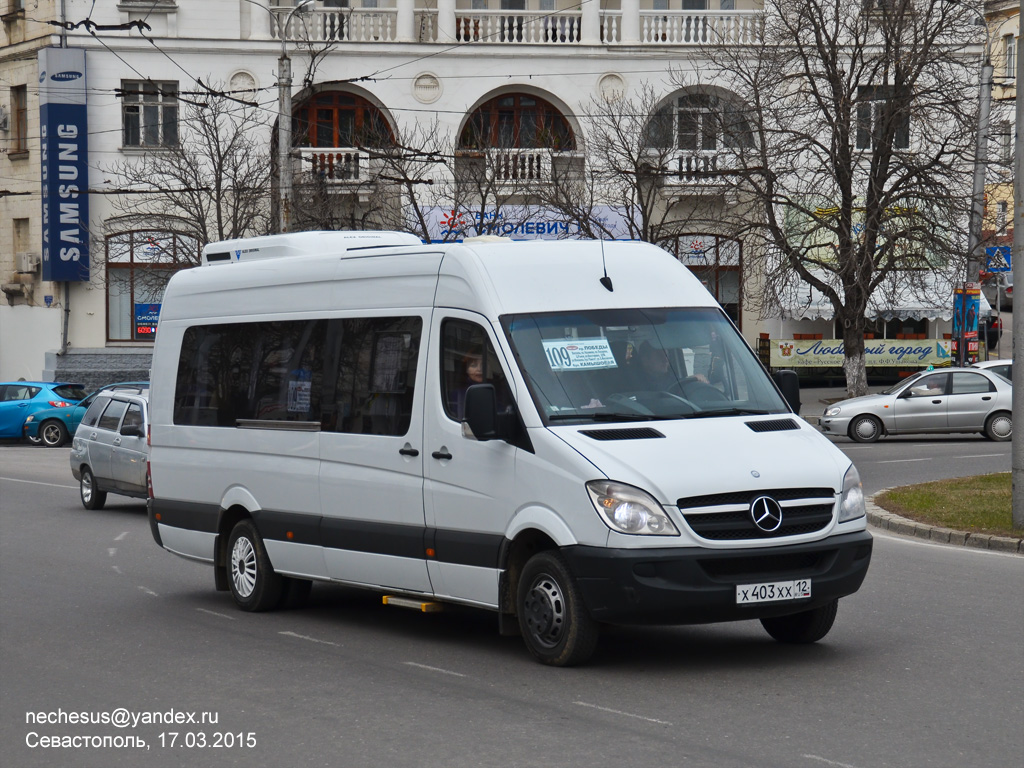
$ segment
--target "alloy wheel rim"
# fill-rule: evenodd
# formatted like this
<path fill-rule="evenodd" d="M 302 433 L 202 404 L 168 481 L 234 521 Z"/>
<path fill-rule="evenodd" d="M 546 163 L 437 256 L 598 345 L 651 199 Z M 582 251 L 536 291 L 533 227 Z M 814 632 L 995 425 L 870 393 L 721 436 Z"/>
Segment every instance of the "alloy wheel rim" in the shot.
<path fill-rule="evenodd" d="M 233 547 L 231 555 L 231 566 L 232 580 L 236 591 L 239 596 L 246 598 L 250 596 L 255 588 L 257 571 L 255 550 L 250 540 L 244 536 L 237 539 Z"/>
<path fill-rule="evenodd" d="M 87 503 L 91 501 L 93 495 L 92 478 L 91 474 L 87 472 L 82 474 L 81 484 L 82 498 Z"/>

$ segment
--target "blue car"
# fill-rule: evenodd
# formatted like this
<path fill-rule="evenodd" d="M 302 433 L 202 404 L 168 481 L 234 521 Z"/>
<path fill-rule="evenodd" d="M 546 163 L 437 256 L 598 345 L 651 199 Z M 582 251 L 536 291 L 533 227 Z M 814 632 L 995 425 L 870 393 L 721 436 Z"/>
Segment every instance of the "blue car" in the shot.
<path fill-rule="evenodd" d="M 150 382 L 121 382 L 105 386 L 93 392 L 72 407 L 47 409 L 39 411 L 29 416 L 23 425 L 24 437 L 34 443 L 41 443 L 48 447 L 59 447 L 67 443 L 74 434 L 86 411 L 99 393 L 107 391 L 117 391 L 132 394 L 148 394 Z"/>
<path fill-rule="evenodd" d="M 23 438 L 23 424 L 29 416 L 46 409 L 65 409 L 76 404 L 87 395 L 83 385 L 75 383 L 24 381 L 0 383 L 0 438 Z"/>

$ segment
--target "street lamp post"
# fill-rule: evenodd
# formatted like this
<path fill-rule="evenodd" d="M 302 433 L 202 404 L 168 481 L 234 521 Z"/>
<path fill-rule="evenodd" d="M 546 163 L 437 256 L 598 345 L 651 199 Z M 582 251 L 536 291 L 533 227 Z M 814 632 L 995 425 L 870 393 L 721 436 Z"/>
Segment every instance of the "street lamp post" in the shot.
<path fill-rule="evenodd" d="M 293 7 L 278 28 L 278 32 L 281 42 L 281 52 L 278 64 L 279 111 L 278 124 L 278 144 L 279 230 L 282 234 L 290 230 L 290 214 L 292 190 L 292 177 L 290 165 L 291 143 L 291 89 L 292 83 L 291 62 L 286 50 L 287 34 L 292 19 L 295 14 L 310 4 L 314 0 L 304 0 Z"/>

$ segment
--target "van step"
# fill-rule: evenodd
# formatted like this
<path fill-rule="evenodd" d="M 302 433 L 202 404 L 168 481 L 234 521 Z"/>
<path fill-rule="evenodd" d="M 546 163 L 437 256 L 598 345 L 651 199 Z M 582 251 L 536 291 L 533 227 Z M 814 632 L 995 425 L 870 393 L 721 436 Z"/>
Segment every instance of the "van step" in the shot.
<path fill-rule="evenodd" d="M 413 609 L 421 612 L 428 613 L 438 612 L 442 610 L 442 604 L 435 602 L 385 595 L 382 599 L 383 604 L 393 606 Z"/>

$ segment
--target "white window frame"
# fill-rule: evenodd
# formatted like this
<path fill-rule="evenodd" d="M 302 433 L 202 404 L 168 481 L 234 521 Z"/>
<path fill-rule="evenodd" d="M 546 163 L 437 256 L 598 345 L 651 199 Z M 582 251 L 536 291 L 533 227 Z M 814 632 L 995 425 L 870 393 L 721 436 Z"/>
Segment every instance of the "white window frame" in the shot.
<path fill-rule="evenodd" d="M 177 146 L 179 140 L 178 127 L 179 114 L 178 81 L 122 81 L 121 88 L 122 110 L 122 148 L 149 149 Z"/>

